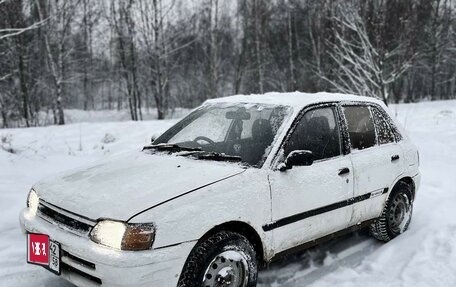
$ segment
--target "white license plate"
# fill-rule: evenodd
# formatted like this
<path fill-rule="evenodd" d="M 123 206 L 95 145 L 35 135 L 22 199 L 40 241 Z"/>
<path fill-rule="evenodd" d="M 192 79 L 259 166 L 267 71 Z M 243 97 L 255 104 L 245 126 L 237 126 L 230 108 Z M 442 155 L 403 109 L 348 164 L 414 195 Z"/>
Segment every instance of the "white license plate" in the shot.
<path fill-rule="evenodd" d="M 42 234 L 33 234 L 31 233 L 27 235 L 27 263 L 43 266 L 55 274 L 60 275 L 61 271 L 61 248 L 59 243 L 50 239 L 48 235 Z"/>
<path fill-rule="evenodd" d="M 53 272 L 59 275 L 60 275 L 61 271 L 60 265 L 61 255 L 61 251 L 60 244 L 57 242 L 50 240 L 50 254 L 49 269 Z"/>

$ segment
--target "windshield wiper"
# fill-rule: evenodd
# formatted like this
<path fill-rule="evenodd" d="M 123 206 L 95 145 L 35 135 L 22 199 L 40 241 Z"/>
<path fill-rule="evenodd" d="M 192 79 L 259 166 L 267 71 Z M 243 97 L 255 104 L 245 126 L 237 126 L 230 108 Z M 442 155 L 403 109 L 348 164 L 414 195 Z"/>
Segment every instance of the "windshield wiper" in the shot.
<path fill-rule="evenodd" d="M 181 154 L 181 156 L 192 156 L 198 159 L 207 160 L 220 161 L 241 162 L 242 158 L 239 156 L 228 155 L 223 153 L 212 152 L 202 151 L 194 151 L 196 152 L 192 152 L 185 154 Z"/>
<path fill-rule="evenodd" d="M 164 143 L 166 144 L 160 144 L 144 146 L 142 151 L 147 150 L 154 149 L 160 151 L 168 151 L 172 153 L 174 152 L 189 151 L 201 151 L 201 148 L 193 148 L 180 146 L 176 144 L 168 144 Z"/>
<path fill-rule="evenodd" d="M 169 144 L 163 143 L 165 144 L 160 144 L 144 146 L 142 150 L 150 150 L 152 149 L 160 151 L 168 151 L 172 153 L 183 152 L 187 152 L 179 154 L 181 156 L 191 156 L 197 159 L 208 160 L 220 161 L 241 162 L 242 158 L 239 156 L 228 155 L 223 153 L 212 152 L 204 151 L 200 148 L 193 148 L 180 146 L 176 144 Z"/>

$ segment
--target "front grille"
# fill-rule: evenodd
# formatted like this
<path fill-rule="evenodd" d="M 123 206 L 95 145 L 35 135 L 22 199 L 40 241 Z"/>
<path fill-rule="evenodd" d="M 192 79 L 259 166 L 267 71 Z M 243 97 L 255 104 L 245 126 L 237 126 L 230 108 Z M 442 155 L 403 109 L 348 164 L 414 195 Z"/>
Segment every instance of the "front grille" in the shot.
<path fill-rule="evenodd" d="M 101 279 L 86 273 L 71 266 L 65 263 L 61 263 L 61 265 L 62 271 L 76 274 L 98 285 L 100 285 L 102 284 L 102 280 Z"/>
<path fill-rule="evenodd" d="M 38 207 L 38 215 L 42 218 L 52 223 L 56 223 L 60 226 L 76 232 L 82 234 L 88 234 L 95 225 L 95 222 L 84 218 L 80 216 L 59 208 L 51 204 L 41 200 Z"/>
<path fill-rule="evenodd" d="M 93 263 L 78 257 L 71 254 L 64 250 L 62 250 L 62 257 L 66 257 L 73 261 L 74 262 L 86 268 L 94 270 L 96 269 L 96 265 Z"/>

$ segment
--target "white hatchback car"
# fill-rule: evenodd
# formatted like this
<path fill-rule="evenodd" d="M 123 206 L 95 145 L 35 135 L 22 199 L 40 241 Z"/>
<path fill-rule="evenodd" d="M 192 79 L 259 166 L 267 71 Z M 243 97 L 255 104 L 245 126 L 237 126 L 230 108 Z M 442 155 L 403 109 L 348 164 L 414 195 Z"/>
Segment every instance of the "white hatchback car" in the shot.
<path fill-rule="evenodd" d="M 218 286 L 251 287 L 256 285 L 258 267 L 290 251 L 306 247 L 356 228 L 369 227 L 374 237 L 383 241 L 389 241 L 406 230 L 412 217 L 412 205 L 420 182 L 418 150 L 391 119 L 383 103 L 371 98 L 337 94 L 270 93 L 263 95 L 239 96 L 209 100 L 172 127 L 141 151 L 108 160 L 95 166 L 62 175 L 36 184 L 28 195 L 28 207 L 21 213 L 20 222 L 28 238 L 28 262 L 43 266 L 79 286 L 145 286 L 214 287 Z"/>

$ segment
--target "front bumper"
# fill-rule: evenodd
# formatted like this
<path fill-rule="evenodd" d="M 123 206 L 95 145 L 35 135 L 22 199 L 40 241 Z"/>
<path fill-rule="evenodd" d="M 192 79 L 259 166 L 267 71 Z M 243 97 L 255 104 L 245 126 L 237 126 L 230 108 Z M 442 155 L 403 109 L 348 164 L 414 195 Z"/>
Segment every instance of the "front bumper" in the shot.
<path fill-rule="evenodd" d="M 188 242 L 169 247 L 145 251 L 120 251 L 107 248 L 93 242 L 89 238 L 74 234 L 61 228 L 57 224 L 50 223 L 31 213 L 28 209 L 24 209 L 20 215 L 21 226 L 24 232 L 48 234 L 54 240 L 61 244 L 62 252 L 62 277 L 77 286 L 92 287 L 98 286 L 165 287 L 176 287 L 182 268 L 196 241 Z"/>

